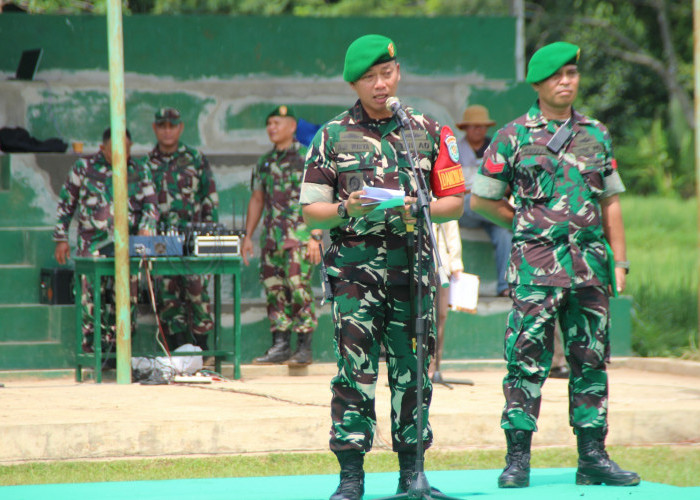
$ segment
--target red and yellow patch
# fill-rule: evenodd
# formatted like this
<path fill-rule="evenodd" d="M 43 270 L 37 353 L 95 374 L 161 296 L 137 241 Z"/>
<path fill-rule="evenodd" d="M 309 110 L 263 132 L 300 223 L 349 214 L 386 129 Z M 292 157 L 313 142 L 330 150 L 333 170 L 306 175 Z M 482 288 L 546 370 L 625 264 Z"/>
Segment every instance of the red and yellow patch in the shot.
<path fill-rule="evenodd" d="M 462 193 L 466 191 L 463 173 L 461 166 L 458 160 L 458 153 L 450 149 L 456 149 L 456 142 L 454 139 L 454 135 L 449 127 L 445 126 L 441 131 L 440 148 L 439 153 L 431 174 L 431 186 L 433 193 L 436 197 L 442 197 Z M 454 148 L 450 147 L 454 144 Z"/>
<path fill-rule="evenodd" d="M 501 173 L 504 169 L 506 163 L 496 163 L 489 157 L 484 164 L 484 167 L 486 171 L 492 174 L 497 174 Z"/>
<path fill-rule="evenodd" d="M 458 186 L 463 185 L 465 181 L 461 165 L 456 165 L 456 166 L 442 170 L 438 172 L 438 176 L 440 181 L 440 185 L 443 190 L 451 189 Z"/>

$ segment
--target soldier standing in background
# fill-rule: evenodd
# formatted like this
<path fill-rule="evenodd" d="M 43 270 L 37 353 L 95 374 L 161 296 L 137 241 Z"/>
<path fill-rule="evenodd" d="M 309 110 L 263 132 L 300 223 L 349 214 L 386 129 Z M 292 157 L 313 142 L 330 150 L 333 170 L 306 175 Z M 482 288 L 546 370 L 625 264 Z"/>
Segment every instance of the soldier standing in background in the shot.
<path fill-rule="evenodd" d="M 183 232 L 188 223 L 218 222 L 218 197 L 213 176 L 207 158 L 200 152 L 179 141 L 184 128 L 179 111 L 173 108 L 164 108 L 157 111 L 152 126 L 158 143 L 146 158 L 146 164 L 152 175 L 157 194 L 160 213 L 159 228 Z M 206 278 L 198 275 L 162 277 L 159 296 L 162 305 L 159 315 L 170 349 L 176 348 L 187 343 L 195 344 L 204 350 L 208 349 L 207 336 L 214 328 Z"/>
<path fill-rule="evenodd" d="M 499 487 L 524 487 L 529 485 L 531 438 L 537 429 L 542 387 L 550 371 L 556 320 L 560 323 L 571 373 L 569 381 L 570 423 L 577 437 L 579 457 L 576 484 L 638 485 L 641 479 L 636 473 L 622 470 L 605 452 L 605 439 L 608 429 L 608 384 L 606 365 L 610 355 L 609 324 L 609 292 L 624 290 L 628 267 L 623 222 L 618 194 L 625 191 L 613 154 L 610 134 L 603 124 L 579 113 L 572 106 L 578 92 L 579 76 L 577 64 L 580 50 L 576 45 L 557 41 L 540 49 L 530 59 L 526 79 L 538 94 L 538 100 L 527 113 L 501 129 L 487 150 L 473 186 L 472 208 L 500 225 L 514 229 L 508 280 L 512 288 L 513 307 L 508 319 L 504 342 L 507 373 L 502 384 L 506 401 L 501 421 L 507 440 L 507 464 L 498 481 Z M 503 198 L 507 186 L 513 190 L 514 207 Z"/>
<path fill-rule="evenodd" d="M 291 365 L 309 365 L 312 361 L 311 340 L 317 323 L 310 280 L 314 265 L 320 263 L 322 230 L 309 231 L 302 217 L 299 195 L 303 175 L 305 150 L 295 139 L 297 120 L 291 107 L 281 105 L 271 111 L 266 119 L 266 130 L 274 148 L 260 158 L 251 176 L 251 196 L 248 206 L 246 224 L 246 234 L 242 243 L 241 252 L 244 264 L 248 265 L 248 257 L 253 254 L 252 236 L 264 212 L 263 232 L 261 236 L 261 276 L 266 295 L 268 317 L 272 334 L 273 344 L 264 355 L 253 360 L 253 364 L 273 364 L 286 362 Z M 297 351 L 291 355 L 290 340 L 292 331 L 297 334 Z"/>
<path fill-rule="evenodd" d="M 343 77 L 357 94 L 358 100 L 351 108 L 329 121 L 316 135 L 309 149 L 301 195 L 304 217 L 311 228 L 331 229 L 332 242 L 325 256 L 333 297 L 332 309 L 338 372 L 331 382 L 332 393 L 331 412 L 332 419 L 330 447 L 340 463 L 340 484 L 330 500 L 360 500 L 364 492 L 364 456 L 372 447 L 376 419 L 374 399 L 381 345 L 385 345 L 391 400 L 391 429 L 393 450 L 398 453 L 400 472 L 397 492 L 408 492 L 415 471 L 416 445 L 419 438 L 427 449 L 433 440 L 427 417 L 433 389 L 427 374 L 430 356 L 425 357 L 424 366 L 418 367 L 411 331 L 411 310 L 420 299 L 424 316 L 416 321 L 432 317 L 433 304 L 428 270 L 432 268 L 432 254 L 426 237 L 422 249 L 409 248 L 407 226 L 416 223 L 411 211 L 417 191 L 397 122 L 386 108 L 387 99 L 395 95 L 400 78 L 395 46 L 389 38 L 378 35 L 366 35 L 355 40 L 347 49 Z M 434 223 L 439 223 L 458 218 L 463 208 L 464 183 L 455 139 L 448 127 L 443 127 L 427 116 L 407 107 L 405 112 L 412 125 L 417 148 L 416 168 L 428 178 L 436 199 L 429 204 Z M 361 199 L 364 186 L 400 189 L 408 194 L 399 208 L 375 211 Z M 416 255 L 421 256 L 425 273 L 409 282 L 409 264 Z M 417 369 L 423 370 L 423 401 L 417 401 Z M 419 410 L 423 413 L 425 425 L 420 436 L 414 419 Z M 423 296 L 410 299 L 418 278 L 423 282 Z M 426 343 L 434 345 L 434 334 L 431 328 Z"/>
<path fill-rule="evenodd" d="M 78 159 L 71 169 L 67 179 L 60 191 L 57 212 L 57 222 L 52 238 L 56 242 L 55 257 L 59 264 L 64 265 L 70 256 L 70 247 L 68 241 L 68 229 L 73 216 L 77 214 L 78 232 L 77 256 L 84 257 L 98 255 L 99 247 L 113 240 L 114 220 L 111 154 L 112 156 L 111 132 L 109 128 L 104 131 L 99 152 L 91 156 Z M 131 137 L 127 129 L 125 145 L 127 158 L 128 214 L 129 234 L 149 235 L 154 234 L 158 216 L 156 195 L 149 171 L 130 157 Z M 83 341 L 82 346 L 84 352 L 93 352 L 94 320 L 94 306 L 93 291 L 83 276 L 81 298 L 83 311 L 82 326 Z M 108 327 L 102 328 L 103 338 L 103 352 L 110 350 L 115 341 L 114 322 L 114 309 L 105 307 L 101 316 Z M 106 307 L 108 301 L 112 302 L 114 278 L 110 277 L 101 282 L 100 293 L 106 297 L 101 304 Z M 132 279 L 132 302 L 135 302 L 135 283 Z"/>

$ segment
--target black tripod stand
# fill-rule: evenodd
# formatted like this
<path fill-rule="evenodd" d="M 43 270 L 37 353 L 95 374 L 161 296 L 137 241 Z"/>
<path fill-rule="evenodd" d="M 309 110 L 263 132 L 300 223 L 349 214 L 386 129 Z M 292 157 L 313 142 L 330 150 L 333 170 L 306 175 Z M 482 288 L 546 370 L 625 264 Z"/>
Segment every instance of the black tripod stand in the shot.
<path fill-rule="evenodd" d="M 437 249 L 430 216 L 428 188 L 422 173 L 417 170 L 414 154 L 417 158 L 417 150 L 410 122 L 406 117 L 402 109 L 400 113 L 390 109 L 395 112 L 406 154 L 409 161 L 417 193 L 417 201 L 411 212 L 416 218 L 415 228 L 407 225 L 409 255 L 414 256 L 410 260 L 410 291 L 409 295 L 412 305 L 412 318 L 410 327 L 412 335 L 415 339 L 417 384 L 416 393 L 417 404 L 416 417 L 416 459 L 414 472 L 408 491 L 388 497 L 382 500 L 395 499 L 426 500 L 438 499 L 457 500 L 430 487 L 424 471 L 423 412 L 423 392 L 426 334 L 430 323 L 423 316 L 422 306 L 423 250 L 423 239 L 424 233 L 429 235 L 438 266 L 441 286 L 446 287 L 448 283 Z M 406 137 L 406 128 L 410 130 L 413 148 L 410 148 Z M 414 243 L 417 244 L 417 251 L 413 253 Z M 417 267 L 414 259 L 417 255 Z"/>

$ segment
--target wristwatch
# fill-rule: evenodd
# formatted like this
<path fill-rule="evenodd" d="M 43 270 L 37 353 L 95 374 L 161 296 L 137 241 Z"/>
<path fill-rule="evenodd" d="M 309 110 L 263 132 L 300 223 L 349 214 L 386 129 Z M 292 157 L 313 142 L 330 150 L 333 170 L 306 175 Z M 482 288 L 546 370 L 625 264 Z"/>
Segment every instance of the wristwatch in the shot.
<path fill-rule="evenodd" d="M 628 274 L 630 269 L 630 262 L 628 261 L 615 261 L 615 267 L 617 268 L 621 268 L 625 270 L 626 274 Z"/>
<path fill-rule="evenodd" d="M 341 201 L 339 205 L 338 204 L 337 212 L 338 216 L 342 218 L 343 219 L 348 219 L 349 217 L 344 201 Z"/>

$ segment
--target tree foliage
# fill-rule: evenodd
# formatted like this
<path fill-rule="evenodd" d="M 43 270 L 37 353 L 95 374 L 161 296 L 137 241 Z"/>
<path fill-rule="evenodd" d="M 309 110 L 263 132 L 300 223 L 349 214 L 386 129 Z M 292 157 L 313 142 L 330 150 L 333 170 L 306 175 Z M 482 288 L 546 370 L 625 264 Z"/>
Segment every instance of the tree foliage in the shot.
<path fill-rule="evenodd" d="M 583 48 L 580 64 L 582 74 L 580 107 L 608 125 L 617 142 L 619 163 L 629 173 L 625 178 L 633 189 L 640 192 L 678 193 L 687 196 L 694 194 L 694 162 L 692 132 L 694 125 L 692 92 L 693 84 L 693 36 L 691 3 L 671 0 L 594 1 L 578 0 L 546 0 L 528 3 L 527 41 L 530 53 L 543 44 L 562 39 L 576 43 Z M 664 180 L 655 187 L 648 184 L 651 179 Z M 638 174 L 651 170 L 657 172 L 650 177 Z M 634 179 L 638 179 L 644 185 L 637 185 Z"/>

